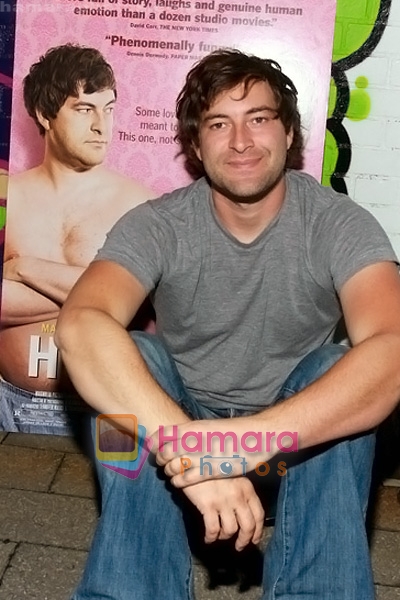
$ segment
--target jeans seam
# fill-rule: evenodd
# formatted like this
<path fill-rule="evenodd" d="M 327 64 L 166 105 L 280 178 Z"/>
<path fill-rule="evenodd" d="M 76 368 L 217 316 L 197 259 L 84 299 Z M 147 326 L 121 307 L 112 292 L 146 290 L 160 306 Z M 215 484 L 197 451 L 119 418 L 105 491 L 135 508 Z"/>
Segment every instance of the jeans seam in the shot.
<path fill-rule="evenodd" d="M 283 396 L 284 393 L 288 393 L 292 395 L 296 393 L 296 391 L 291 388 L 284 386 L 286 387 L 282 388 L 280 395 L 280 399 L 282 395 Z"/>
<path fill-rule="evenodd" d="M 282 517 L 281 521 L 282 539 L 283 556 L 282 565 L 280 570 L 272 587 L 272 596 L 271 600 L 276 600 L 276 589 L 280 580 L 282 579 L 282 574 L 284 570 L 287 565 L 288 554 L 289 550 L 288 546 L 287 515 L 287 498 L 289 491 L 289 485 L 290 481 L 287 477 L 288 477 L 288 472 L 286 475 L 286 482 L 284 493 L 284 498 L 282 502 Z"/>
<path fill-rule="evenodd" d="M 194 578 L 193 561 L 191 557 L 190 558 L 190 563 L 188 575 L 187 580 L 187 594 L 188 600 L 194 600 L 194 594 L 193 590 L 194 586 L 194 581 L 193 576 Z"/>

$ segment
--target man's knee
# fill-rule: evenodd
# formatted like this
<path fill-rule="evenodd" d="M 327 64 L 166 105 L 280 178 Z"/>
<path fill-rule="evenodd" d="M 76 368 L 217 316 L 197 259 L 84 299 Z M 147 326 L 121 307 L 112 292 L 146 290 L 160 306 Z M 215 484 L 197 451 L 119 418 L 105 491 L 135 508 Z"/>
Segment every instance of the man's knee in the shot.
<path fill-rule="evenodd" d="M 141 331 L 135 331 L 137 330 L 129 332 L 131 338 L 134 342 L 143 358 L 149 367 L 153 364 L 160 366 L 164 364 L 166 360 L 171 362 L 172 358 L 162 341 L 156 335 Z"/>
<path fill-rule="evenodd" d="M 130 335 L 146 364 L 150 372 L 160 385 L 165 389 L 164 382 L 177 375 L 176 365 L 173 358 L 164 344 L 157 335 L 141 331 L 130 331 Z"/>

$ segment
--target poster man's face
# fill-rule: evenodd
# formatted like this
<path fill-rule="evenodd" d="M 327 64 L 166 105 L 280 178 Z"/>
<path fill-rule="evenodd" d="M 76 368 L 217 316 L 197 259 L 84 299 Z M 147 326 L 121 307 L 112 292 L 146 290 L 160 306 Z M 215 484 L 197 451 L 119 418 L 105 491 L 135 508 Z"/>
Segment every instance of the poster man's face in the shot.
<path fill-rule="evenodd" d="M 78 97 L 68 97 L 64 104 L 60 109 L 55 119 L 49 120 L 46 135 L 49 151 L 61 162 L 73 168 L 86 170 L 102 163 L 105 157 L 107 147 L 111 139 L 113 120 L 113 112 L 115 101 L 115 93 L 110 89 L 88 94 L 84 93 L 80 87 Z"/>
<path fill-rule="evenodd" d="M 284 170 L 287 152 L 292 142 L 292 130 L 287 134 L 281 120 L 277 117 L 275 96 L 267 82 L 256 82 L 250 88 L 247 95 L 243 97 L 243 84 L 220 94 L 208 110 L 202 116 L 199 134 L 199 147 L 195 148 L 197 156 L 202 162 L 215 190 L 225 195 L 234 197 L 244 203 L 254 202 L 264 194 L 266 195 L 280 179 Z"/>

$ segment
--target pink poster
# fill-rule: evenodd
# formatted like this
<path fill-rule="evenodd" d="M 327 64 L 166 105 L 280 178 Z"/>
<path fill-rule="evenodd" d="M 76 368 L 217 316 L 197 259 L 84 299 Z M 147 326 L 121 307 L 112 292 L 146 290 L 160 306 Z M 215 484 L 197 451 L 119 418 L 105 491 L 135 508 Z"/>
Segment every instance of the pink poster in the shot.
<path fill-rule="evenodd" d="M 65 414 L 80 405 L 61 365 L 53 339 L 57 313 L 64 297 L 58 277 L 63 281 L 64 291 L 93 257 L 113 222 L 131 207 L 147 198 L 190 183 L 174 139 L 176 129 L 174 111 L 176 97 L 191 66 L 209 52 L 222 47 L 230 47 L 278 61 L 298 89 L 306 147 L 304 169 L 319 179 L 321 175 L 335 14 L 335 0 L 278 0 L 278 4 L 263 1 L 235 2 L 180 0 L 46 0 L 42 3 L 18 0 L 13 91 L 10 163 L 11 178 L 8 195 L 0 341 L 0 365 L 2 406 L 9 402 L 9 414 L 1 423 L 4 430 L 44 433 L 69 433 L 69 425 Z M 114 71 L 117 87 L 112 140 L 105 153 L 104 164 L 117 188 L 126 179 L 131 204 L 112 200 L 117 194 L 106 195 L 106 185 L 99 185 L 97 207 L 85 208 L 88 201 L 83 190 L 71 186 L 67 203 L 38 183 L 35 168 L 43 162 L 44 142 L 33 119 L 27 113 L 23 99 L 23 80 L 32 65 L 50 48 L 71 43 L 98 49 Z M 29 257 L 21 267 L 20 256 Z M 102 201 L 108 209 L 102 213 Z"/>

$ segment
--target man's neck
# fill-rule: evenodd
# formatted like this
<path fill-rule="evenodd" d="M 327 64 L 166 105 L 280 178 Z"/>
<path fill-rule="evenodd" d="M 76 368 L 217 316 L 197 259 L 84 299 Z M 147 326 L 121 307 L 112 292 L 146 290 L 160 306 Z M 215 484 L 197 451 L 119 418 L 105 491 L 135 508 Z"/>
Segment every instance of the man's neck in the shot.
<path fill-rule="evenodd" d="M 65 191 L 73 189 L 77 192 L 79 190 L 83 192 L 87 187 L 93 188 L 100 174 L 105 168 L 100 165 L 84 170 L 77 170 L 60 162 L 46 154 L 40 168 L 41 174 L 55 190 L 61 193 Z"/>
<path fill-rule="evenodd" d="M 265 196 L 259 200 L 253 203 L 241 203 L 230 199 L 216 190 L 212 189 L 212 199 L 216 216 L 225 229 L 239 241 L 248 244 L 254 241 L 268 226 L 272 222 L 279 212 L 284 202 L 286 190 L 286 183 L 283 176 L 278 185 Z"/>

